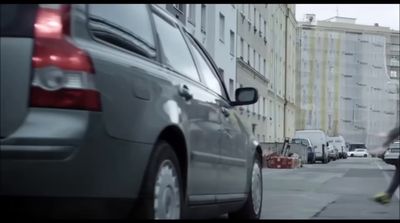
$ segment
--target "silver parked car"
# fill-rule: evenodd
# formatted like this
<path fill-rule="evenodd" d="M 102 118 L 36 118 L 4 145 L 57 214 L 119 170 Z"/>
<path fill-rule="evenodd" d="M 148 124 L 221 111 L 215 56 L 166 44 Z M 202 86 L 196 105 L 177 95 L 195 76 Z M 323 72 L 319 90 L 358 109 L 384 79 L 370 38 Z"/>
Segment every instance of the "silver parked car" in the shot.
<path fill-rule="evenodd" d="M 395 141 L 389 145 L 389 147 L 385 152 L 383 158 L 384 161 L 389 164 L 394 165 L 398 164 L 400 157 L 400 141 Z"/>
<path fill-rule="evenodd" d="M 135 217 L 155 219 L 208 218 L 229 212 L 229 217 L 238 218 L 259 219 L 262 206 L 262 157 L 261 147 L 235 112 L 234 106 L 254 104 L 259 98 L 255 88 L 238 88 L 235 93 L 235 100 L 229 99 L 225 86 L 218 73 L 218 68 L 206 51 L 176 20 L 156 5 L 84 5 L 5 5 L 1 4 L 1 149 L 0 176 L 2 213 L 14 216 L 79 217 Z"/>

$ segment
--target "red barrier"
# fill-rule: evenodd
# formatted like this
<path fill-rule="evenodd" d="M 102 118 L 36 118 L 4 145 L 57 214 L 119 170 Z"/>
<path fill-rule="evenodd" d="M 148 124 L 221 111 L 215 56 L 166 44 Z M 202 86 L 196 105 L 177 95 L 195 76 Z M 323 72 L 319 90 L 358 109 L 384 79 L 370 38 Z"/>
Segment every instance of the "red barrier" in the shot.
<path fill-rule="evenodd" d="M 298 168 L 300 165 L 300 160 L 296 158 L 291 157 L 287 157 L 283 156 L 274 155 L 272 156 L 265 156 L 264 159 L 264 165 L 262 166 L 269 168 L 285 169 Z"/>

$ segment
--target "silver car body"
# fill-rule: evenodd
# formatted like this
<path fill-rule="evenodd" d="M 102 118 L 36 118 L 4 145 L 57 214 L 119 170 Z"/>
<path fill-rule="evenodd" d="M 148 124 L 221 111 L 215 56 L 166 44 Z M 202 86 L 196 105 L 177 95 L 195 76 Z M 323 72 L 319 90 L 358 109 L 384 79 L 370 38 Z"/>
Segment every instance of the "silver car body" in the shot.
<path fill-rule="evenodd" d="M 89 54 L 95 71 L 94 80 L 96 89 L 100 92 L 102 110 L 98 112 L 81 110 L 29 107 L 29 92 L 31 81 L 31 63 L 34 40 L 31 34 L 17 38 L 10 36 L 1 36 L 1 153 L 0 172 L 1 196 L 14 197 L 79 198 L 92 199 L 102 198 L 123 199 L 136 199 L 139 195 L 139 190 L 156 142 L 161 139 L 165 140 L 173 146 L 181 163 L 182 174 L 184 181 L 185 200 L 189 206 L 193 207 L 193 213 L 203 217 L 213 213 L 236 210 L 246 201 L 254 156 L 261 155 L 261 147 L 240 119 L 231 103 L 223 83 L 219 80 L 223 90 L 221 96 L 208 88 L 201 73 L 199 82 L 171 69 L 164 64 L 166 58 L 162 50 L 163 45 L 158 45 L 157 56 L 154 61 L 94 39 L 89 29 L 91 22 L 88 18 L 91 5 L 71 5 L 71 36 L 70 41 Z M 175 19 L 156 6 L 146 6 L 145 10 L 156 14 L 175 26 L 183 33 L 183 28 Z M 192 99 L 188 101 L 178 93 L 184 85 L 191 91 Z M 221 209 L 215 209 L 215 204 L 221 204 Z M 211 210 L 203 212 L 197 210 L 206 210 L 208 204 Z M 120 208 L 118 211 L 126 213 L 127 209 Z M 208 58 L 216 72 L 215 64 Z M 26 14 L 26 18 L 33 19 L 30 14 Z M 159 34 L 154 30 L 154 36 L 166 34 Z M 184 36 L 186 43 L 189 37 Z"/>

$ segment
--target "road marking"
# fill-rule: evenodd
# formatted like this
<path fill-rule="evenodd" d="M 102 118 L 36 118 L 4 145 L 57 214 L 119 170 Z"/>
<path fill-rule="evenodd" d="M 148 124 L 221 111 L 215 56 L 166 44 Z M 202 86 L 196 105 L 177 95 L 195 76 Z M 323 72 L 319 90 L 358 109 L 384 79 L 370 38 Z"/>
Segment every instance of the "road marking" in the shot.
<path fill-rule="evenodd" d="M 387 182 L 390 184 L 392 179 L 391 178 L 385 171 L 382 171 L 383 174 Z M 396 193 L 394 193 L 398 200 L 400 200 L 399 196 L 400 190 L 399 192 L 399 187 L 398 187 L 395 192 Z M 376 160 L 374 161 L 376 165 L 377 165 L 380 170 L 383 170 L 383 168 L 378 164 Z M 396 168 L 395 171 L 398 171 Z"/>

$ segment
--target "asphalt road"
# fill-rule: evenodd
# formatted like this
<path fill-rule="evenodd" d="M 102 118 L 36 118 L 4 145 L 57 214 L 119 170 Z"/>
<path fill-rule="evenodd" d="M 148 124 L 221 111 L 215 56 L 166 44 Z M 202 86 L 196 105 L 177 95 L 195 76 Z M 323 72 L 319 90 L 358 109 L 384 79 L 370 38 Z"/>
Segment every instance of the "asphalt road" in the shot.
<path fill-rule="evenodd" d="M 263 203 L 261 217 L 263 219 L 400 219 L 399 194 L 398 188 L 390 204 L 384 205 L 378 204 L 371 200 L 371 197 L 378 192 L 386 190 L 394 173 L 395 167 L 387 164 L 378 158 L 349 158 L 332 161 L 327 164 L 308 164 L 296 169 L 271 169 L 267 168 L 263 169 Z"/>

